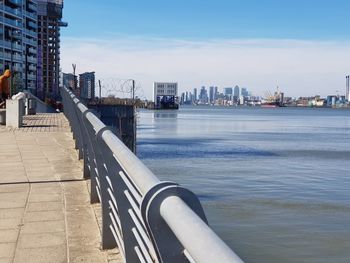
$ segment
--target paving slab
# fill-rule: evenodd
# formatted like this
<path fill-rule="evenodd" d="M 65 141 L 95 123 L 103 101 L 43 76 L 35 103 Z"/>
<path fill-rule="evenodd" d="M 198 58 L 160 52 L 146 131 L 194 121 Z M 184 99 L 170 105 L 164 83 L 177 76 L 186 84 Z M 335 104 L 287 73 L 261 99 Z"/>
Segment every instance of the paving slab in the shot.
<path fill-rule="evenodd" d="M 59 246 L 44 247 L 42 248 L 38 247 L 34 248 L 29 248 L 17 249 L 15 254 L 14 263 L 64 263 L 68 262 L 67 257 L 67 253 L 66 246 L 62 245 L 57 245 Z"/>
<path fill-rule="evenodd" d="M 1 243 L 0 246 L 0 258 L 9 258 L 13 257 L 14 251 L 15 251 L 16 243 L 12 242 L 14 243 L 7 242 L 9 243 Z"/>
<path fill-rule="evenodd" d="M 83 180 L 82 163 L 78 160 L 78 156 L 67 119 L 61 114 L 38 114 L 34 116 L 25 116 L 24 121 L 25 127 L 17 129 L 0 126 L 0 262 L 30 263 L 87 262 L 122 262 L 118 249 L 106 251 L 101 251 L 101 233 L 97 218 L 100 218 L 100 210 L 91 205 L 88 189 L 88 181 Z"/>
<path fill-rule="evenodd" d="M 21 226 L 22 222 L 21 215 L 22 217 L 23 213 L 19 215 L 21 217 L 12 218 L 8 218 L 0 219 L 0 230 L 19 230 Z"/>
<path fill-rule="evenodd" d="M 65 227 L 65 221 L 63 220 L 49 221 L 44 221 L 45 218 L 43 218 L 43 221 L 39 222 L 26 222 L 23 226 L 21 230 L 21 234 L 32 234 L 41 233 L 39 234 L 46 233 L 51 233 L 64 232 L 66 231 Z"/>
<path fill-rule="evenodd" d="M 1 230 L 0 231 L 0 244 L 7 243 L 16 243 L 17 241 L 18 236 L 18 232 L 17 230 L 9 229 Z"/>
<path fill-rule="evenodd" d="M 43 203 L 29 203 L 27 207 L 27 212 L 31 212 L 48 211 L 64 211 L 64 208 L 62 203 L 58 202 L 47 202 Z"/>
<path fill-rule="evenodd" d="M 66 238 L 65 232 L 57 232 L 53 233 L 49 233 L 31 234 L 21 234 L 17 247 L 19 248 L 17 249 L 34 248 L 39 248 L 50 247 L 65 246 L 67 241 Z"/>
<path fill-rule="evenodd" d="M 13 262 L 12 257 L 3 257 L 5 258 L 0 258 L 0 263 L 12 263 Z"/>
<path fill-rule="evenodd" d="M 11 219 L 22 218 L 24 211 L 24 209 L 22 208 L 9 208 L 7 209 L 0 209 L 0 221 L 6 219 Z"/>
<path fill-rule="evenodd" d="M 60 210 L 56 211 L 48 211 L 30 212 L 26 212 L 24 219 L 24 223 L 31 222 L 53 221 L 60 221 L 65 220 L 65 213 L 63 210 Z"/>

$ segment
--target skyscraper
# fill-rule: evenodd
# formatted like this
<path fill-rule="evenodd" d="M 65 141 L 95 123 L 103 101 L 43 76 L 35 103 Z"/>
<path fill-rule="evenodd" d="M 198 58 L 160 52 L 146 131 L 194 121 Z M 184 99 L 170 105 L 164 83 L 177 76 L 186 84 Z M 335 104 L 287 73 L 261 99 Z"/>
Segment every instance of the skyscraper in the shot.
<path fill-rule="evenodd" d="M 194 100 L 195 101 L 197 101 L 197 88 L 194 88 L 194 94 L 193 92 Z"/>
<path fill-rule="evenodd" d="M 190 91 L 189 93 L 189 102 L 192 103 L 194 102 L 193 95 Z"/>
<path fill-rule="evenodd" d="M 36 0 L 38 4 L 38 62 L 37 85 L 37 93 L 39 98 L 44 99 L 48 97 L 57 97 L 59 85 L 60 61 L 60 27 L 66 27 L 67 23 L 62 22 L 63 0 Z"/>
<path fill-rule="evenodd" d="M 239 98 L 240 96 L 240 90 L 239 86 L 236 85 L 234 88 L 234 96 L 235 98 Z"/>
<path fill-rule="evenodd" d="M 248 97 L 249 93 L 248 95 L 248 92 L 246 88 L 242 88 L 241 91 L 241 95 L 244 97 Z"/>
<path fill-rule="evenodd" d="M 228 88 L 224 88 L 224 91 L 225 99 L 230 100 L 232 100 L 233 90 L 233 88 L 231 87 L 226 87 Z"/>
<path fill-rule="evenodd" d="M 185 93 L 183 93 L 185 92 L 181 93 L 181 97 L 180 104 L 184 104 L 185 100 Z"/>
<path fill-rule="evenodd" d="M 80 97 L 84 99 L 94 99 L 95 97 L 95 72 L 85 72 L 87 73 L 79 74 L 79 83 L 80 93 Z"/>
<path fill-rule="evenodd" d="M 215 87 L 211 86 L 209 88 L 209 103 L 214 103 L 215 99 L 215 95 L 214 88 Z"/>
<path fill-rule="evenodd" d="M 218 92 L 218 88 L 219 87 L 215 86 L 214 91 L 214 100 L 217 100 L 218 98 L 219 93 Z"/>
<path fill-rule="evenodd" d="M 208 96 L 207 91 L 205 87 L 206 86 L 202 86 L 201 90 L 200 91 L 199 99 L 201 103 L 208 103 Z"/>
<path fill-rule="evenodd" d="M 0 15 L 0 73 L 9 68 L 12 72 L 11 82 L 13 92 L 16 92 L 20 90 L 28 90 L 35 94 L 36 86 L 37 62 L 37 11 L 37 5 L 35 0 L 19 0 L 15 1 L 0 1 L 0 6 L 1 10 Z"/>

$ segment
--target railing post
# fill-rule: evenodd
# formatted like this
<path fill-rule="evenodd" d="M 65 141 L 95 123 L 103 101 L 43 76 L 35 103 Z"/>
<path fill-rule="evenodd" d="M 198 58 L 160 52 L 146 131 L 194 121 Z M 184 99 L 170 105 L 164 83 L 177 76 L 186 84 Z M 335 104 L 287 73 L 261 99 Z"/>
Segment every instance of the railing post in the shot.
<path fill-rule="evenodd" d="M 86 114 L 91 111 L 86 107 L 86 106 L 79 102 L 80 103 L 76 103 L 78 112 L 77 113 L 77 117 L 79 121 L 79 129 L 80 135 L 81 137 L 79 142 L 80 146 L 80 154 L 83 160 L 83 175 L 85 179 L 90 178 L 90 173 L 94 166 L 92 161 L 94 160 L 94 153 L 91 141 L 91 137 L 87 128 L 88 123 L 86 121 Z"/>
<path fill-rule="evenodd" d="M 88 122 L 86 115 L 93 111 L 89 110 L 84 113 L 85 128 L 87 132 L 87 135 L 89 139 L 88 149 L 89 165 L 85 168 L 90 170 L 90 185 L 91 189 L 90 190 L 91 194 L 90 199 L 91 204 L 100 202 L 100 195 L 101 190 L 100 187 L 100 183 L 101 177 L 105 176 L 106 170 L 104 166 L 104 162 L 103 157 L 101 153 L 100 147 L 97 140 L 97 135 L 100 130 L 95 130 L 93 126 Z"/>
<path fill-rule="evenodd" d="M 84 137 L 83 139 L 82 125 L 81 118 L 80 118 L 82 114 L 79 110 L 78 108 L 78 104 L 81 103 L 76 97 L 74 103 L 75 104 L 75 108 L 74 106 L 77 123 L 76 128 L 77 132 L 76 143 L 76 148 L 78 151 L 78 156 L 79 160 L 83 159 L 83 158 L 84 152 L 83 154 L 84 148 L 84 141 L 83 143 Z"/>
<path fill-rule="evenodd" d="M 110 216 L 111 208 L 109 204 L 109 199 L 110 199 L 108 190 L 109 184 L 107 180 L 107 176 L 109 175 L 111 176 L 116 175 L 117 171 L 108 171 L 108 175 L 104 167 L 98 170 L 99 172 L 100 192 L 102 212 L 102 249 L 111 249 L 116 247 L 117 245 L 116 241 L 110 228 L 111 228 L 112 222 Z M 104 149 L 103 145 L 104 143 L 102 139 L 102 133 L 107 130 L 111 130 L 106 127 L 98 131 L 96 135 L 97 139 L 98 148 L 102 150 L 102 152 L 98 152 L 98 162 L 103 165 L 104 161 L 104 156 L 105 154 L 102 149 Z"/>

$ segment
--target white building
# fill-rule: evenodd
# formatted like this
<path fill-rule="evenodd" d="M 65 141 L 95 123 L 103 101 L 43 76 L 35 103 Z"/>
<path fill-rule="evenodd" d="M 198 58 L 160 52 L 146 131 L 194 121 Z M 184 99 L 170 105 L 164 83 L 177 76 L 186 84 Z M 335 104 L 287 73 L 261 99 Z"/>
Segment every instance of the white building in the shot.
<path fill-rule="evenodd" d="M 177 107 L 178 99 L 178 83 L 170 82 L 155 82 L 154 85 L 153 93 L 154 97 L 155 108 L 175 108 Z"/>

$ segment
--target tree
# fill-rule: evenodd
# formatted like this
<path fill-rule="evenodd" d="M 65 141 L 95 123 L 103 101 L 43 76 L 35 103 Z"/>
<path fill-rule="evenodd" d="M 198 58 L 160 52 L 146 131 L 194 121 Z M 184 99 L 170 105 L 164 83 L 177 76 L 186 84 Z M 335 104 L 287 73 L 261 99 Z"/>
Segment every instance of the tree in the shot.
<path fill-rule="evenodd" d="M 19 72 L 15 72 L 13 75 L 11 91 L 11 95 L 17 94 L 19 92 L 23 91 L 23 81 Z"/>

